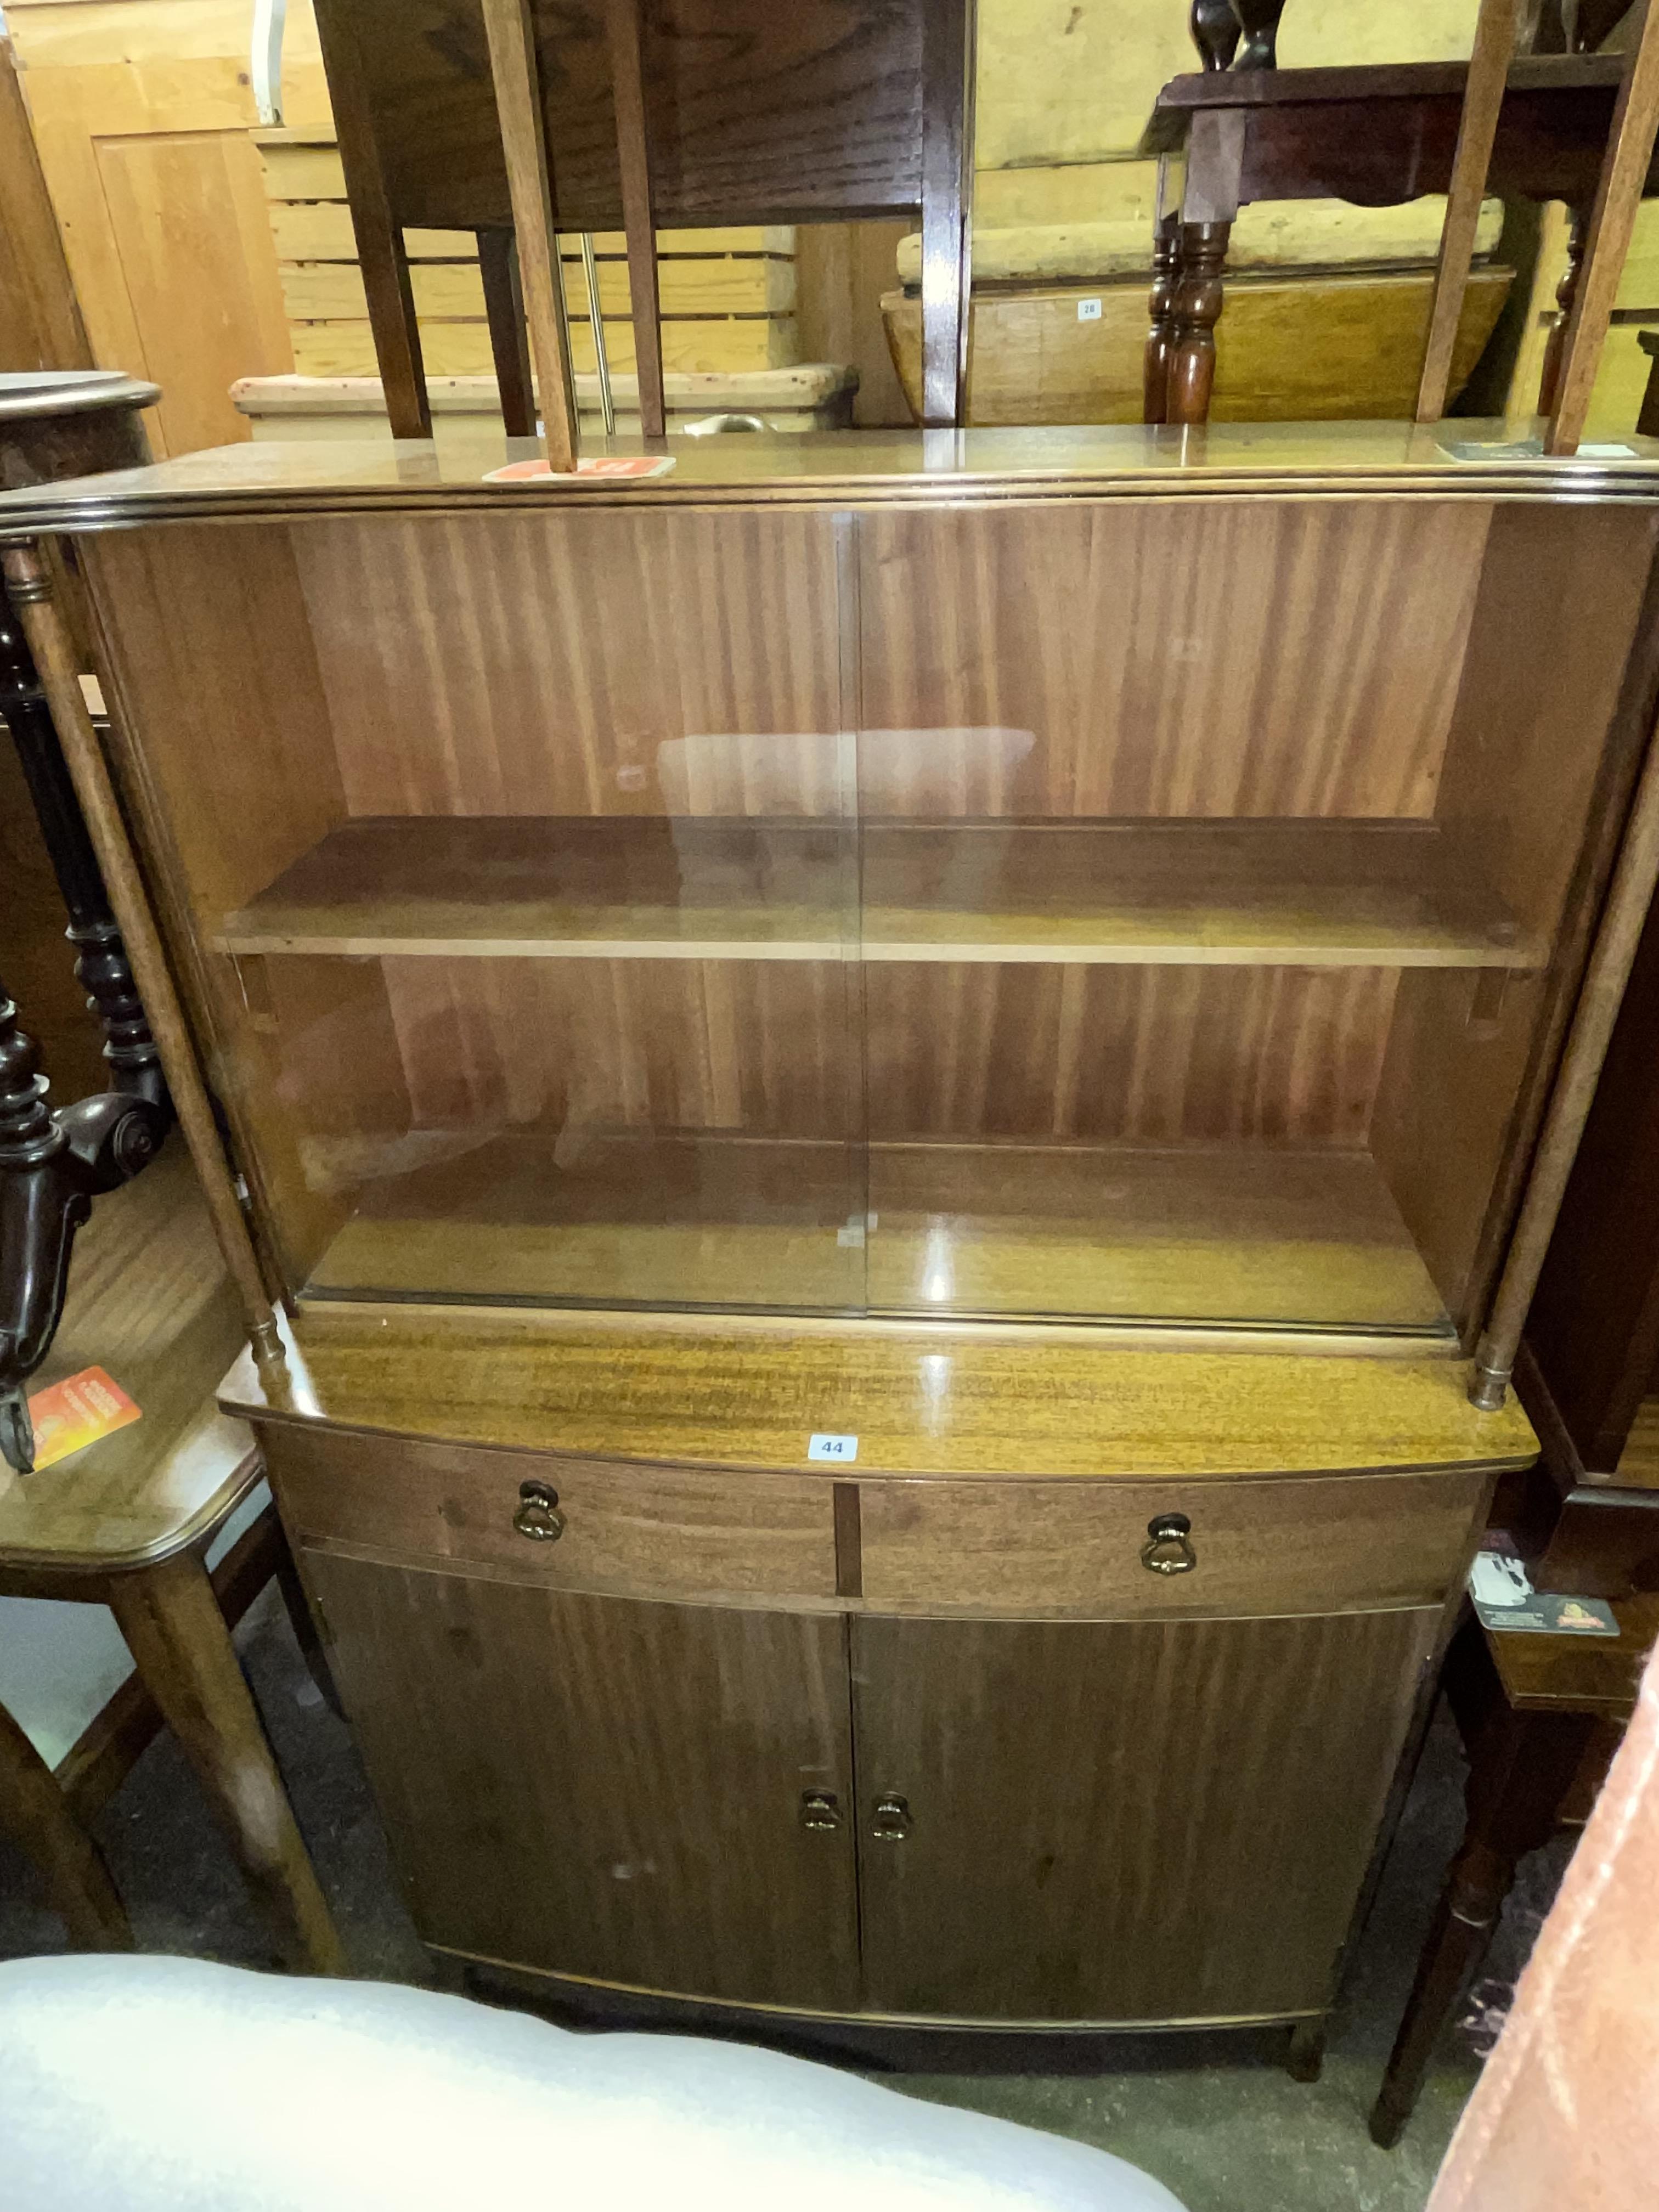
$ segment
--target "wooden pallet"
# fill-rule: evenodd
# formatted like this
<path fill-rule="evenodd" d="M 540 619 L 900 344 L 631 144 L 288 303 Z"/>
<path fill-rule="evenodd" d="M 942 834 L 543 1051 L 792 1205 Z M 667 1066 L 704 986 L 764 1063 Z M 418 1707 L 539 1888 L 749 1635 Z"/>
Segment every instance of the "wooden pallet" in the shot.
<path fill-rule="evenodd" d="M 373 376 L 377 368 L 339 155 L 332 136 L 276 129 L 257 133 L 298 373 L 319 376 Z M 739 372 L 793 366 L 802 357 L 797 336 L 794 230 L 786 226 L 680 229 L 659 234 L 659 264 L 665 368 L 672 372 Z M 493 368 L 475 241 L 471 233 L 412 228 L 405 234 L 427 369 L 433 375 L 484 374 Z M 632 372 L 635 356 L 623 237 L 620 232 L 596 236 L 601 307 L 611 365 L 617 372 Z M 574 367 L 579 372 L 596 367 L 586 288 L 577 241 L 568 237 L 562 247 Z"/>

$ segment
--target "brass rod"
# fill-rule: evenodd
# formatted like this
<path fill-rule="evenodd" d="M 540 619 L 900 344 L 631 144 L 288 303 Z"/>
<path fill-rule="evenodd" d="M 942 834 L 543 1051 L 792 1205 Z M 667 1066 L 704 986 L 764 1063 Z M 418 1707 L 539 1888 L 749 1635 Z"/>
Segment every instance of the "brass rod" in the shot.
<path fill-rule="evenodd" d="M 3 569 L 7 590 L 22 623 L 131 964 L 181 1128 L 195 1164 L 218 1245 L 243 1306 L 251 1342 L 259 1357 L 282 1356 L 277 1322 L 234 1188 L 186 1023 L 130 842 L 114 789 L 82 692 L 72 646 L 37 544 L 24 541 L 4 548 Z"/>
<path fill-rule="evenodd" d="M 616 418 L 605 334 L 600 304 L 599 282 L 592 234 L 586 231 L 580 234 L 581 252 L 594 349 L 604 431 L 608 441 L 615 435 Z"/>
<path fill-rule="evenodd" d="M 1502 1277 L 1477 1351 L 1469 1396 L 1481 1410 L 1495 1410 L 1503 1404 L 1528 1314 L 1577 1151 L 1659 873 L 1659 739 L 1651 739 L 1581 994 L 1571 1024 Z"/>
<path fill-rule="evenodd" d="M 1518 0 L 1480 0 L 1460 121 L 1450 188 L 1445 208 L 1415 410 L 1418 422 L 1437 422 L 1443 415 L 1467 284 L 1477 236 L 1480 210 L 1517 33 Z"/>

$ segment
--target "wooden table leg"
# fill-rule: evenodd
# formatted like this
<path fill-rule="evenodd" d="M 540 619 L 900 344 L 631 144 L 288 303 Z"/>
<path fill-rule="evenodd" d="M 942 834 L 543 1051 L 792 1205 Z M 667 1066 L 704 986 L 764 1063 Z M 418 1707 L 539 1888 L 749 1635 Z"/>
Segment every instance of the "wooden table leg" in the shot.
<path fill-rule="evenodd" d="M 1488 1945 L 1521 1857 L 1549 1839 L 1596 1723 L 1592 1713 L 1515 1711 L 1505 1705 L 1493 1712 L 1469 1745 L 1471 1762 L 1465 1835 L 1439 1902 L 1370 2124 L 1371 2139 L 1386 2148 L 1396 2142 L 1414 2106 L 1439 2037 Z"/>
<path fill-rule="evenodd" d="M 1547 416 L 1553 413 L 1559 380 L 1566 332 L 1582 274 L 1588 210 L 1582 207 L 1570 209 L 1567 262 L 1556 291 L 1557 312 L 1550 331 L 1542 366 L 1537 412 Z"/>
<path fill-rule="evenodd" d="M 52 1905 L 65 1923 L 76 1947 L 91 1951 L 128 1951 L 135 1947 L 131 1926 L 97 1846 L 75 1816 L 55 1777 L 13 1716 L 0 1705 L 0 1822 L 45 1875 Z"/>
<path fill-rule="evenodd" d="M 279 1933 L 284 1952 L 293 1964 L 325 1974 L 343 1971 L 342 1949 L 205 1570 L 197 1555 L 187 1553 L 110 1580 L 108 1599 L 145 1684 L 190 1759 L 245 1870 Z"/>
<path fill-rule="evenodd" d="M 1181 278 L 1181 228 L 1178 213 L 1173 212 L 1160 217 L 1155 228 L 1152 257 L 1152 281 L 1149 300 L 1150 325 L 1145 352 L 1143 388 L 1143 422 L 1161 425 L 1167 418 L 1170 361 L 1176 327 L 1176 311 Z"/>
<path fill-rule="evenodd" d="M 1217 357 L 1213 330 L 1221 315 L 1224 297 L 1223 276 L 1231 226 L 1230 221 L 1182 224 L 1181 273 L 1176 306 L 1176 331 L 1170 359 L 1166 419 L 1171 424 L 1197 426 L 1207 422 Z"/>

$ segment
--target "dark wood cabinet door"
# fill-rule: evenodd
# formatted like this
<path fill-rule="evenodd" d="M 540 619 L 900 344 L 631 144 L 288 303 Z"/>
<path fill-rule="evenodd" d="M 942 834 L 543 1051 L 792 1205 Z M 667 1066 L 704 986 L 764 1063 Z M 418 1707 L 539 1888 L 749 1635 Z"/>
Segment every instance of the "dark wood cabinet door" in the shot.
<path fill-rule="evenodd" d="M 859 1618 L 852 1624 L 866 2005 L 884 2011 L 981 2018 L 1114 2021 L 1229 2019 L 1324 2008 L 1440 1613 L 1426 1608 L 1323 1617 L 1102 1624 Z"/>
<path fill-rule="evenodd" d="M 840 1617 L 640 1601 L 377 1565 L 307 1549 L 302 1564 L 324 1615 L 334 1667 L 424 1938 L 437 1945 L 533 1968 L 710 1998 L 846 2010 L 858 2004 L 857 1931 L 846 1630 Z M 807 1828 L 800 1819 L 804 1791 L 833 1795 L 842 1825 Z"/>

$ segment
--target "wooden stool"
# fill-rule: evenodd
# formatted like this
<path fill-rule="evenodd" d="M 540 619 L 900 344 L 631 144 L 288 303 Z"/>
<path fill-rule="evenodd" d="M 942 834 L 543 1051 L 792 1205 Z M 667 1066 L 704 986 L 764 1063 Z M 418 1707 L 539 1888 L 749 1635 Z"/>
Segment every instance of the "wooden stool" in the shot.
<path fill-rule="evenodd" d="M 1522 1856 L 1545 1843 L 1571 1810 L 1575 1784 L 1590 1764 L 1590 1794 L 1600 1782 L 1608 1753 L 1601 1739 L 1615 1741 L 1632 1710 L 1644 1660 L 1659 1632 L 1659 1595 L 1646 1595 L 1614 1604 L 1619 1639 L 1486 1631 L 1471 1612 L 1449 1647 L 1441 1678 L 1470 1759 L 1465 1830 L 1430 1930 L 1370 2124 L 1372 2139 L 1385 2148 L 1395 2144 L 1413 2111 L 1439 2037 L 1488 1945 Z"/>
<path fill-rule="evenodd" d="M 214 1388 L 246 1341 L 243 1318 L 227 1278 L 188 1154 L 177 1138 L 143 1176 L 100 1200 L 76 1243 L 71 1293 L 52 1352 L 35 1387 L 101 1365 L 141 1407 L 141 1419 L 62 1464 L 0 1482 L 0 1594 L 107 1603 L 135 1659 L 138 1680 L 116 1694 L 97 1739 L 70 1755 L 85 1772 L 66 1795 L 11 1717 L 0 1712 L 0 1816 L 46 1871 L 54 1898 L 77 1942 L 129 1948 L 125 1918 L 78 1815 L 102 1799 L 160 1721 L 173 1727 L 274 1927 L 285 1960 L 312 1972 L 340 1972 L 341 1948 L 231 1641 L 227 1613 L 238 1613 L 273 1573 L 292 1575 L 273 1510 L 268 1507 L 211 1577 L 204 1554 L 262 1475 L 251 1432 L 216 1410 Z M 295 1626 L 309 1639 L 310 1622 L 301 1603 Z"/>

